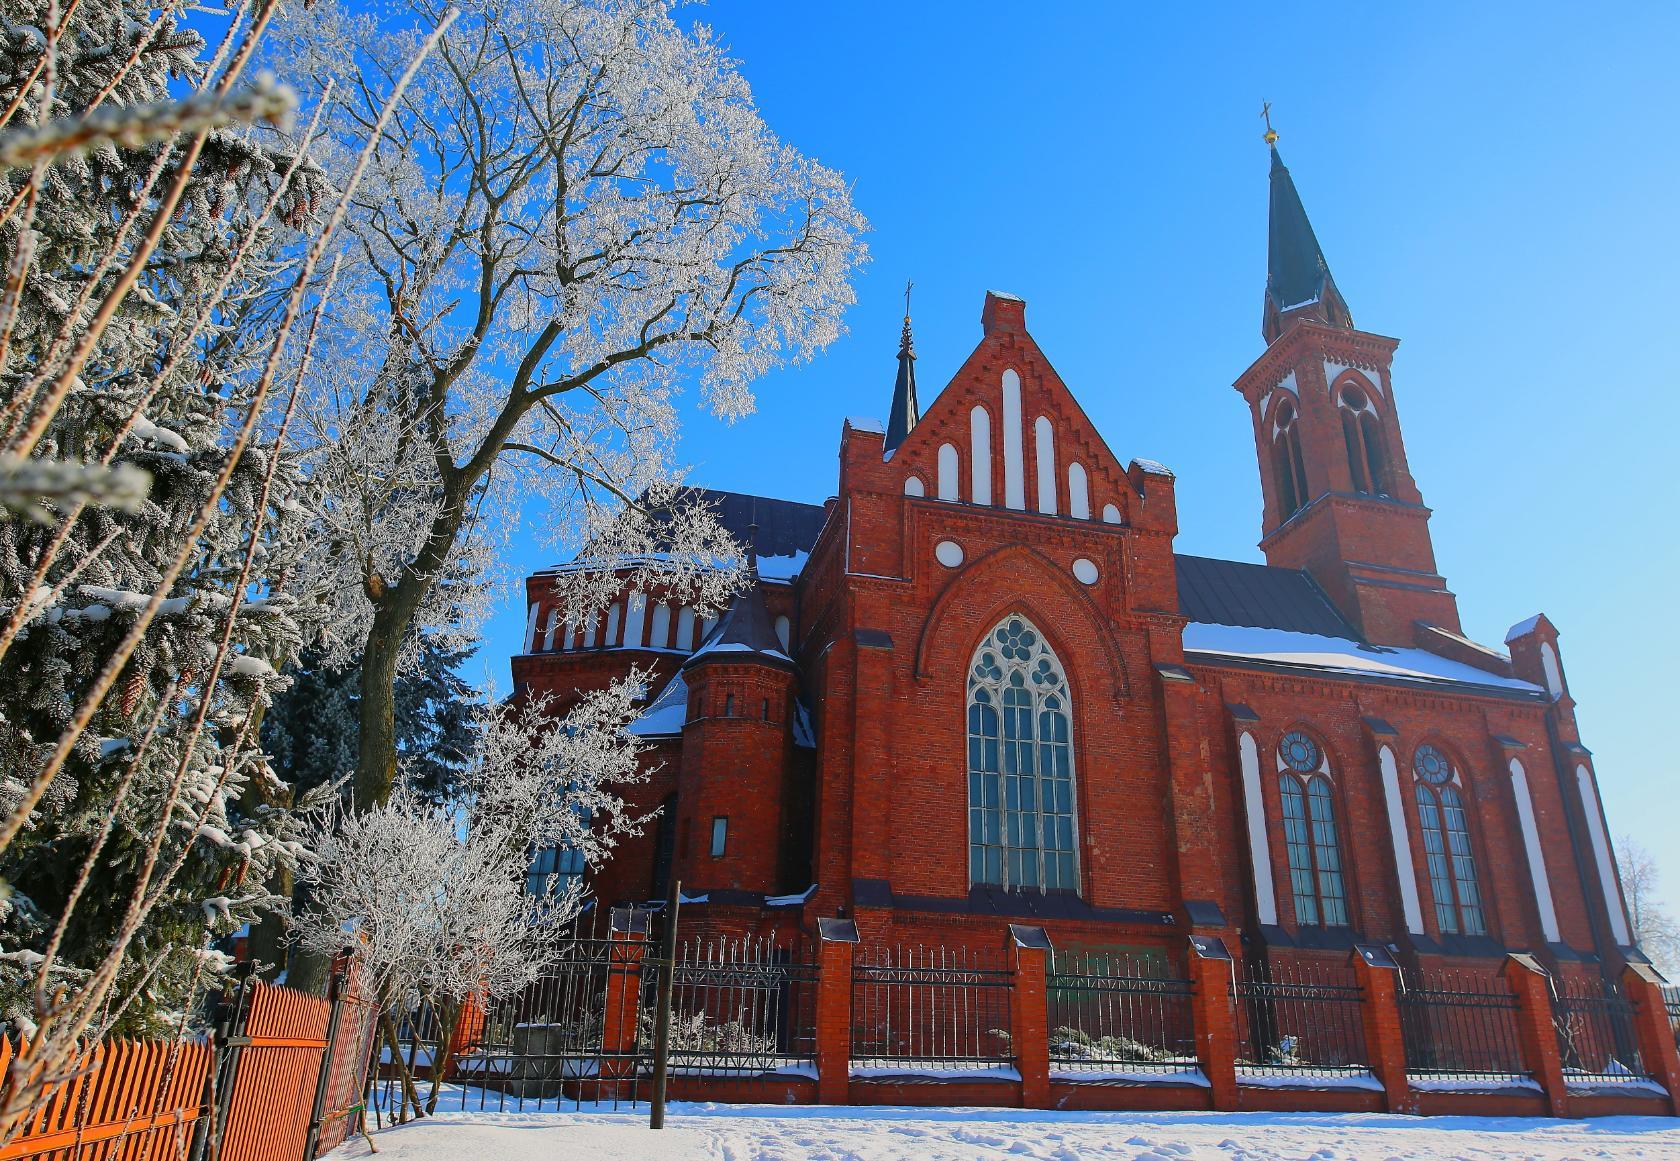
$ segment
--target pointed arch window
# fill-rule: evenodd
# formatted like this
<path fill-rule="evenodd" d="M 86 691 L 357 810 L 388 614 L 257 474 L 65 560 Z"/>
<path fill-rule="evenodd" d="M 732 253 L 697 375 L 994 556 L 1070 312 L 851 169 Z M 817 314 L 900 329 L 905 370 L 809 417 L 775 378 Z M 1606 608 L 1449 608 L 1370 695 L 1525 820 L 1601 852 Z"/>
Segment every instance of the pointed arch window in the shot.
<path fill-rule="evenodd" d="M 1348 915 L 1328 762 L 1321 747 L 1306 733 L 1297 730 L 1285 734 L 1278 750 L 1278 776 L 1284 836 L 1297 922 L 1304 926 L 1348 926 Z"/>
<path fill-rule="evenodd" d="M 1468 823 L 1468 816 L 1461 793 L 1459 774 L 1445 754 L 1432 744 L 1420 745 L 1414 756 L 1414 790 L 1439 931 L 1446 934 L 1484 935 L 1487 931 Z"/>
<path fill-rule="evenodd" d="M 1305 506 L 1308 498 L 1307 485 L 1297 423 L 1296 407 L 1292 398 L 1285 394 L 1274 404 L 1272 436 L 1273 476 L 1277 484 L 1281 518 L 1287 519 Z"/>
<path fill-rule="evenodd" d="M 1074 767 L 1071 745 L 1071 703 L 1064 670 L 1040 632 L 1023 616 L 1010 616 L 991 631 L 976 650 L 968 676 L 968 761 L 971 882 L 1024 891 L 1076 891 Z"/>
<path fill-rule="evenodd" d="M 1380 418 L 1369 396 L 1359 386 L 1349 385 L 1342 389 L 1338 400 L 1353 487 L 1359 492 L 1388 495 L 1391 490 L 1387 458 L 1382 436 Z"/>

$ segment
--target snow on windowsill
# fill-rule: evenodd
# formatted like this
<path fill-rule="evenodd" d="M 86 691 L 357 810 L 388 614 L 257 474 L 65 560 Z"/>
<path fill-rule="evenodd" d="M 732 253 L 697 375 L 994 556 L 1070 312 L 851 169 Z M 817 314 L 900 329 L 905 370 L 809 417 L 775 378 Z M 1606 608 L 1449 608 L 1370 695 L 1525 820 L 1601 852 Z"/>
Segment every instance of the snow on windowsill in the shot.
<path fill-rule="evenodd" d="M 1368 1072 L 1327 1074 L 1297 1073 L 1283 1074 L 1255 1072 L 1239 1066 L 1236 1070 L 1238 1084 L 1253 1087 L 1288 1089 L 1348 1089 L 1383 1092 L 1383 1085 Z"/>
<path fill-rule="evenodd" d="M 805 903 L 815 891 L 817 885 L 814 883 L 801 893 L 787 895 L 766 897 L 763 905 L 773 907 L 798 906 Z"/>

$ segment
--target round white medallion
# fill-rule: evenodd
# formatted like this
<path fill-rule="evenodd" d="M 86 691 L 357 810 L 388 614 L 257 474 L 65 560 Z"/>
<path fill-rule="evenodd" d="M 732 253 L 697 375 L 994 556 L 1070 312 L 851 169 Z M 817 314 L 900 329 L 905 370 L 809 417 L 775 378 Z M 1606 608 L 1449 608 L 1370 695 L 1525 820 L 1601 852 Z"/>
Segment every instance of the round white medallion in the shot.
<path fill-rule="evenodd" d="M 1097 582 L 1099 574 L 1096 564 L 1087 558 L 1078 558 L 1073 562 L 1072 569 L 1073 575 L 1081 582 L 1087 585 L 1092 585 Z"/>
<path fill-rule="evenodd" d="M 946 540 L 938 543 L 935 549 L 935 556 L 938 562 L 947 567 L 955 568 L 963 563 L 964 553 L 960 545 L 953 541 Z"/>

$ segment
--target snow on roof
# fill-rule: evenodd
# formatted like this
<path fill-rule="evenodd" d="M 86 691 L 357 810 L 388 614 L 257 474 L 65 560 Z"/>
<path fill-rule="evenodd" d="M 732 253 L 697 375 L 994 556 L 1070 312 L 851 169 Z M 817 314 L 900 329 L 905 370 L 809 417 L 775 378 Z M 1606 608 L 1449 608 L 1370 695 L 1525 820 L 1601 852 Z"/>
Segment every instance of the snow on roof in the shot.
<path fill-rule="evenodd" d="M 749 653 L 767 656 L 791 663 L 791 659 L 781 650 L 773 648 L 755 648 L 746 642 L 720 641 L 714 638 L 701 646 L 691 655 L 691 659 L 712 654 L 729 653 Z"/>
<path fill-rule="evenodd" d="M 1164 465 L 1154 460 L 1138 458 L 1132 461 L 1140 470 L 1146 473 L 1161 475 L 1171 478 L 1175 478 L 1174 472 Z"/>
<path fill-rule="evenodd" d="M 627 728 L 630 733 L 639 737 L 666 737 L 680 735 L 686 720 L 688 688 L 680 670 L 646 708 Z"/>
<path fill-rule="evenodd" d="M 1542 688 L 1527 682 L 1501 676 L 1418 649 L 1362 645 L 1350 639 L 1273 629 L 1194 623 L 1187 624 L 1182 635 L 1185 652 L 1345 673 L 1356 676 L 1477 686 L 1540 694 Z"/>
<path fill-rule="evenodd" d="M 885 427 L 881 420 L 865 417 L 847 417 L 845 424 L 854 430 L 884 435 Z"/>
<path fill-rule="evenodd" d="M 1510 627 L 1503 641 L 1507 644 L 1534 631 L 1543 614 L 1536 614 Z"/>
<path fill-rule="evenodd" d="M 1018 302 L 1025 302 L 1025 299 L 1018 295 L 1000 290 L 990 290 L 986 293 L 991 297 Z"/>
<path fill-rule="evenodd" d="M 798 551 L 792 554 L 781 556 L 761 556 L 756 561 L 759 578 L 764 581 L 773 582 L 790 582 L 798 576 L 809 559 L 809 551 Z"/>

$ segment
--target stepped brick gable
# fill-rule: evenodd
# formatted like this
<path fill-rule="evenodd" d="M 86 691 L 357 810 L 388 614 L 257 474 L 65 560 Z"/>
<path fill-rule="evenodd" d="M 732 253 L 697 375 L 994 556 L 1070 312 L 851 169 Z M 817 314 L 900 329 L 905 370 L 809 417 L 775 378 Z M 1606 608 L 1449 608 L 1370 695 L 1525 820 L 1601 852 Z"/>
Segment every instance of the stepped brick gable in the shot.
<path fill-rule="evenodd" d="M 631 793 L 655 819 L 590 878 L 600 906 L 652 906 L 681 880 L 684 923 L 720 933 L 763 936 L 815 958 L 819 920 L 849 919 L 865 941 L 996 950 L 1009 923 L 1043 929 L 1056 950 L 1156 955 L 1177 974 L 1226 970 L 1187 963 L 1192 936 L 1245 964 L 1346 964 L 1355 947 L 1370 949 L 1368 988 L 1393 989 L 1371 962 L 1500 978 L 1513 952 L 1564 981 L 1616 980 L 1646 960 L 1632 943 L 1591 759 L 1578 731 L 1557 627 L 1531 616 L 1495 645 L 1469 640 L 1434 555 L 1425 501 L 1409 467 L 1398 410 L 1407 388 L 1390 373 L 1396 340 L 1357 329 L 1274 145 L 1263 353 L 1234 381 L 1252 425 L 1263 500 L 1259 564 L 1176 554 L 1175 478 L 1167 466 L 1115 454 L 1030 333 L 1025 301 L 996 291 L 983 297 L 978 344 L 935 397 L 918 399 L 916 355 L 906 317 L 894 376 L 882 365 L 884 420 L 840 419 L 836 494 L 824 504 L 702 492 L 752 552 L 752 583 L 713 619 L 650 592 L 625 593 L 593 627 L 559 624 L 548 572 L 530 577 L 527 647 L 512 663 L 518 690 L 551 695 L 557 708 L 637 665 L 655 675 L 638 721 L 652 776 Z M 1391 1090 L 1404 1090 L 1395 1029 L 1376 1022 Z"/>

